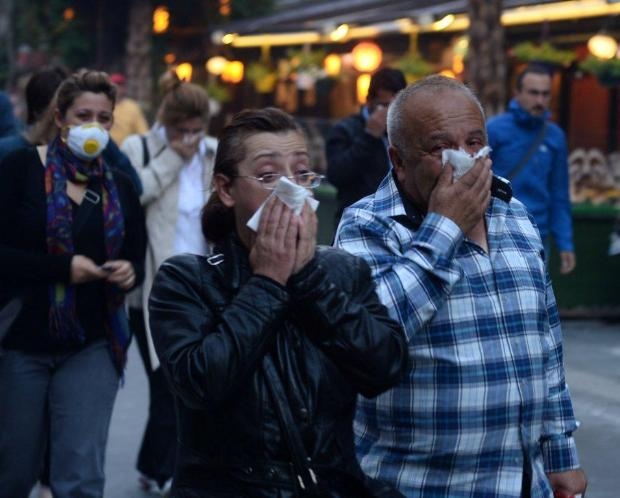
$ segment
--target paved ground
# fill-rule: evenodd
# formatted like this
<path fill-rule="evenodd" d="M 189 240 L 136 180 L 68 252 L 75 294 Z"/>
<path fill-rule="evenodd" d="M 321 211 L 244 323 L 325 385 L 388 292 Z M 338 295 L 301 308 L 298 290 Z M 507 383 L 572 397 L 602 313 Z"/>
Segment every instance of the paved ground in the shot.
<path fill-rule="evenodd" d="M 574 403 L 575 412 L 582 425 L 575 434 L 583 467 L 589 475 L 588 498 L 618 498 L 620 494 L 619 454 L 620 429 L 620 322 L 582 321 L 565 321 L 564 326 L 567 377 Z"/>
<path fill-rule="evenodd" d="M 567 375 L 574 401 L 576 413 L 583 425 L 576 434 L 583 466 L 589 474 L 588 498 L 618 498 L 620 494 L 620 479 L 618 471 L 620 432 L 620 323 L 589 320 L 565 320 L 564 327 Z M 125 386 L 119 393 L 113 417 L 107 455 L 107 480 L 105 498 L 146 498 L 153 495 L 142 492 L 137 485 L 137 475 L 134 468 L 137 451 L 147 412 L 146 380 L 135 346 L 131 347 Z"/>

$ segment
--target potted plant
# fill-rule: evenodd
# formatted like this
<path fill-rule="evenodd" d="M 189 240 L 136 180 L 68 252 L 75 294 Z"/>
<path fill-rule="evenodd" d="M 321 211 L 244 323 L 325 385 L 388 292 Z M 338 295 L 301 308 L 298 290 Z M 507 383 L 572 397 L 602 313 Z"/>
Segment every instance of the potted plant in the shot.
<path fill-rule="evenodd" d="M 325 73 L 322 67 L 322 62 L 325 56 L 324 51 L 312 51 L 308 49 L 302 49 L 300 50 L 290 50 L 287 52 L 290 62 L 290 67 L 292 71 L 291 75 L 295 81 L 297 86 L 300 90 L 308 90 L 314 87 L 316 80 L 325 77 Z"/>
<path fill-rule="evenodd" d="M 530 42 L 523 42 L 514 46 L 511 50 L 512 54 L 518 59 L 523 62 L 537 62 L 549 66 L 552 71 L 557 67 L 567 67 L 575 60 L 576 54 L 571 50 L 562 50 L 558 49 L 548 42 L 544 42 L 537 44 Z"/>
<path fill-rule="evenodd" d="M 584 71 L 595 75 L 601 84 L 605 86 L 615 86 L 620 85 L 620 59 L 616 58 L 608 59 L 600 59 L 594 56 L 590 55 L 579 64 L 579 68 Z"/>
<path fill-rule="evenodd" d="M 268 93 L 272 92 L 277 81 L 277 72 L 270 66 L 262 62 L 254 62 L 249 65 L 246 71 L 246 77 L 254 84 L 255 90 L 259 93 Z"/>
<path fill-rule="evenodd" d="M 221 104 L 231 101 L 231 95 L 229 89 L 225 86 L 220 84 L 215 81 L 210 81 L 207 85 L 205 89 L 208 96 L 214 101 Z"/>
<path fill-rule="evenodd" d="M 417 53 L 408 53 L 394 64 L 395 68 L 399 69 L 404 73 L 407 83 L 411 83 L 425 76 L 432 74 L 434 71 L 434 66 L 423 58 Z"/>

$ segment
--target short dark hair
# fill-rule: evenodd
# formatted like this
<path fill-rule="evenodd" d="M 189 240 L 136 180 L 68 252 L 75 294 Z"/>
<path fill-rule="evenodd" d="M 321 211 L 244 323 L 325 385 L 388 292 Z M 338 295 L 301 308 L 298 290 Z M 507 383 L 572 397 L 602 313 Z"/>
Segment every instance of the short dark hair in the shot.
<path fill-rule="evenodd" d="M 273 107 L 259 109 L 246 109 L 236 114 L 229 124 L 225 126 L 220 134 L 215 158 L 213 175 L 222 174 L 234 179 L 238 172 L 238 165 L 245 159 L 247 151 L 244 144 L 249 137 L 259 133 L 283 133 L 291 131 L 297 132 L 303 135 L 303 130 L 292 116 L 281 110 Z M 233 210 L 223 205 L 219 198 L 217 192 L 213 192 L 202 211 L 201 221 L 203 234 L 208 241 L 217 243 L 227 236 L 235 227 L 234 214 Z"/>
<path fill-rule="evenodd" d="M 394 93 L 398 92 L 407 86 L 405 77 L 402 71 L 392 68 L 381 68 L 372 75 L 368 91 L 368 98 L 375 98 L 380 90 L 385 90 Z"/>
<path fill-rule="evenodd" d="M 42 117 L 52 100 L 61 82 L 69 76 L 69 71 L 61 66 L 46 66 L 36 71 L 30 78 L 25 88 L 25 94 L 27 109 L 27 124 L 32 125 Z"/>
<path fill-rule="evenodd" d="M 516 79 L 516 89 L 521 92 L 522 88 L 523 78 L 528 74 L 534 74 L 547 76 L 551 78 L 552 74 L 548 68 L 542 64 L 538 63 L 530 63 L 519 73 Z"/>

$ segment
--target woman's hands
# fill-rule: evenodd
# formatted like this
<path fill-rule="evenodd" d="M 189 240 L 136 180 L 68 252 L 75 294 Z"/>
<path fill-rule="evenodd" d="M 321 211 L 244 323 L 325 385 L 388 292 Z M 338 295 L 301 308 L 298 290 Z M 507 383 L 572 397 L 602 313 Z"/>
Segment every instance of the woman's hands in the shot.
<path fill-rule="evenodd" d="M 90 258 L 82 255 L 74 255 L 71 261 L 71 269 L 70 284 L 79 284 L 104 279 L 111 283 L 116 285 L 123 290 L 129 290 L 135 283 L 135 273 L 132 264 L 126 260 L 111 260 L 100 266 L 96 265 Z"/>
<path fill-rule="evenodd" d="M 106 280 L 110 283 L 117 285 L 121 290 L 129 290 L 134 286 L 136 277 L 132 263 L 126 260 L 109 260 L 101 268 L 107 275 Z"/>
<path fill-rule="evenodd" d="M 318 221 L 316 214 L 306 201 L 302 210 L 301 215 L 295 264 L 292 273 L 294 274 L 300 271 L 314 257 L 316 249 L 316 242 Z"/>
<path fill-rule="evenodd" d="M 189 137 L 179 136 L 174 138 L 169 141 L 170 147 L 186 161 L 188 161 L 198 152 L 199 148 L 200 140 L 202 139 L 202 135 L 197 134 Z"/>
<path fill-rule="evenodd" d="M 316 215 L 309 205 L 305 203 L 301 214 L 297 215 L 277 197 L 273 196 L 264 206 L 257 232 L 253 240 L 250 252 L 250 262 L 255 274 L 261 274 L 285 285 L 291 275 L 302 269 L 314 256 L 316 248 L 317 219 Z"/>

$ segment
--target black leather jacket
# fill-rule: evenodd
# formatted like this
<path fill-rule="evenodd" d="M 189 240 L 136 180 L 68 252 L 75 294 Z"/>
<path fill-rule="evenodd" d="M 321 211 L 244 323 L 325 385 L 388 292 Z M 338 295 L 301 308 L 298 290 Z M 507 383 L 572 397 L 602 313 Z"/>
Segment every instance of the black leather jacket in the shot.
<path fill-rule="evenodd" d="M 362 479 L 363 475 L 355 457 L 352 426 L 357 393 L 371 398 L 395 385 L 409 365 L 406 339 L 398 323 L 390 319 L 377 297 L 367 264 L 361 259 L 334 248 L 318 248 L 316 257 L 290 280 L 286 288 L 268 278 L 251 274 L 246 250 L 232 235 L 216 256 L 206 257 L 187 255 L 175 256 L 164 263 L 157 274 L 149 302 L 151 328 L 156 349 L 177 402 L 180 447 L 175 477 L 176 497 L 197 497 L 228 496 L 279 497 L 296 496 L 290 471 L 290 455 L 267 389 L 261 365 L 263 356 L 271 355 L 287 392 L 292 412 L 308 453 L 321 475 L 332 473 L 352 476 Z M 343 490 L 330 493 L 333 497 L 361 495 Z"/>

